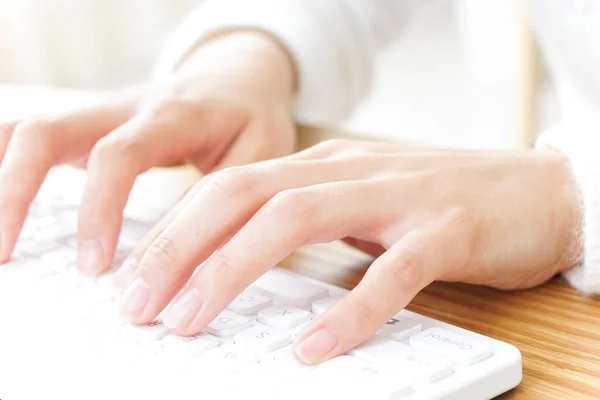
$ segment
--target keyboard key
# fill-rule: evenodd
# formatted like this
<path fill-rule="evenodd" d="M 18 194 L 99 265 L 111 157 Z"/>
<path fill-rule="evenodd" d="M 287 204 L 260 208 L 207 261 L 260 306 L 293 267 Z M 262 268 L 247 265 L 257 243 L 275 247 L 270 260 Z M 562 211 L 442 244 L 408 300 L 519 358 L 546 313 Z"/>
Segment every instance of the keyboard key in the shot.
<path fill-rule="evenodd" d="M 159 340 L 166 336 L 169 332 L 168 328 L 163 324 L 159 321 L 154 321 L 147 324 L 141 325 L 129 325 L 127 328 L 127 332 L 135 338 L 133 339 L 142 340 Z"/>
<path fill-rule="evenodd" d="M 400 316 L 391 318 L 383 327 L 378 330 L 377 334 L 384 336 L 397 341 L 402 341 L 422 331 L 422 325 L 414 319 Z"/>
<path fill-rule="evenodd" d="M 35 280 L 40 279 L 49 275 L 50 275 L 56 272 L 43 268 L 44 266 L 40 264 L 39 260 L 35 259 L 28 259 L 24 262 L 10 267 L 10 270 L 16 274 L 18 273 L 18 279 Z"/>
<path fill-rule="evenodd" d="M 206 333 L 220 337 L 225 337 L 232 336 L 241 331 L 250 327 L 251 322 L 250 318 L 225 310 L 207 326 L 204 330 Z"/>
<path fill-rule="evenodd" d="M 426 330 L 421 333 L 410 338 L 410 345 L 423 350 L 441 355 L 461 365 L 472 365 L 485 359 L 492 355 L 490 347 L 471 338 L 442 328 L 432 328 Z"/>
<path fill-rule="evenodd" d="M 114 255 L 112 264 L 113 268 L 117 268 L 121 266 L 125 260 L 128 255 L 131 254 L 131 251 L 118 248 L 115 253 Z"/>
<path fill-rule="evenodd" d="M 19 238 L 20 240 L 27 239 L 32 239 L 44 229 L 54 226 L 57 226 L 58 221 L 56 217 L 52 216 L 45 216 L 41 217 L 28 217 L 25 221 L 21 230 Z"/>
<path fill-rule="evenodd" d="M 210 350 L 200 355 L 197 359 L 198 360 L 197 364 L 200 369 L 206 369 L 211 372 L 214 372 L 215 370 L 233 372 L 252 365 L 258 363 L 258 358 L 251 352 L 240 346 L 232 345 L 225 345 Z"/>
<path fill-rule="evenodd" d="M 258 321 L 269 326 L 280 329 L 289 330 L 299 326 L 301 324 L 311 320 L 312 316 L 311 313 L 303 309 L 297 307 L 284 305 L 275 306 L 262 310 L 258 313 Z"/>
<path fill-rule="evenodd" d="M 390 368 L 403 376 L 428 382 L 434 382 L 452 373 L 453 369 L 450 361 L 440 358 L 430 356 L 417 351 L 415 349 L 401 343 L 381 337 L 376 336 L 370 339 L 364 344 L 351 351 L 350 354 L 382 368 Z"/>
<path fill-rule="evenodd" d="M 53 250 L 42 255 L 40 259 L 40 263 L 44 265 L 44 268 L 52 266 L 52 267 L 65 268 L 70 264 L 76 262 L 76 252 L 72 249 L 68 248 L 60 247 Z"/>
<path fill-rule="evenodd" d="M 49 242 L 54 242 L 60 239 L 76 235 L 77 229 L 76 225 L 74 225 L 63 223 L 58 223 L 58 225 L 44 228 L 39 230 L 33 237 L 35 241 L 40 243 Z"/>
<path fill-rule="evenodd" d="M 262 292 L 276 301 L 301 307 L 308 306 L 318 299 L 329 296 L 329 291 L 321 286 L 318 286 L 300 278 L 294 277 L 282 271 L 276 270 L 269 270 L 255 281 L 252 286 Z"/>
<path fill-rule="evenodd" d="M 266 296 L 260 294 L 256 294 L 244 293 L 236 298 L 228 307 L 229 310 L 241 315 L 253 315 L 263 309 L 272 306 L 272 300 Z"/>
<path fill-rule="evenodd" d="M 243 346 L 256 353 L 262 354 L 274 351 L 290 344 L 292 342 L 289 334 L 285 332 L 276 330 L 270 327 L 259 324 L 251 328 L 238 333 L 235 338 L 235 344 Z"/>
<path fill-rule="evenodd" d="M 334 297 L 328 297 L 315 301 L 312 305 L 312 312 L 316 314 L 316 315 L 320 315 L 324 313 L 327 309 L 337 303 L 341 298 L 341 296 L 336 296 Z"/>
<path fill-rule="evenodd" d="M 310 320 L 299 325 L 293 330 L 292 335 L 292 336 L 294 339 L 298 337 L 307 327 L 309 325 L 312 323 L 312 320 Z"/>
<path fill-rule="evenodd" d="M 63 243 L 66 246 L 73 249 L 77 249 L 78 245 L 78 240 L 76 236 L 71 236 L 73 237 L 64 238 L 59 242 Z"/>
<path fill-rule="evenodd" d="M 15 254 L 28 257 L 37 257 L 40 255 L 59 248 L 58 243 L 50 242 L 38 242 L 32 239 L 19 241 L 15 247 Z"/>
<path fill-rule="evenodd" d="M 323 379 L 331 385 L 335 383 L 339 386 L 344 385 L 346 390 L 350 389 L 352 393 L 356 394 L 358 389 L 369 397 L 373 397 L 377 394 L 376 398 L 394 398 L 412 391 L 412 380 L 398 375 L 396 371 L 390 370 L 384 373 L 380 370 L 373 367 L 359 359 L 352 356 L 344 355 L 332 359 L 318 365 L 315 371 Z"/>
<path fill-rule="evenodd" d="M 218 346 L 218 342 L 216 338 L 210 335 L 203 333 L 193 336 L 185 337 L 169 334 L 160 341 L 160 345 L 165 352 L 166 355 L 176 357 L 191 357 L 199 355 Z"/>
<path fill-rule="evenodd" d="M 20 265 L 24 263 L 28 262 L 28 259 L 24 257 L 16 255 L 15 255 L 11 257 L 11 259 L 4 263 L 0 264 L 0 271 L 5 271 L 11 268 L 16 268 Z"/>
<path fill-rule="evenodd" d="M 315 367 L 311 365 L 304 364 L 298 360 L 293 352 L 293 348 L 291 345 L 282 348 L 266 355 L 262 359 L 261 357 L 261 362 L 274 362 L 281 366 L 281 368 L 286 369 L 314 369 Z"/>

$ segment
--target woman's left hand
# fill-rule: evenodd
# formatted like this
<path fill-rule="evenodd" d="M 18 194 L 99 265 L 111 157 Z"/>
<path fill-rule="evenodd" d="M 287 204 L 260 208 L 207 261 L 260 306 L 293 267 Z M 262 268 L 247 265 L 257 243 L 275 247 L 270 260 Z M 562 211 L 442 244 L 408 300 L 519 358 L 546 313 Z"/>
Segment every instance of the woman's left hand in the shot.
<path fill-rule="evenodd" d="M 302 245 L 343 239 L 377 257 L 358 286 L 305 329 L 295 344 L 296 355 L 305 363 L 318 363 L 347 352 L 370 337 L 390 318 L 406 306 L 420 290 L 435 280 L 458 281 L 504 289 L 521 289 L 538 285 L 573 265 L 579 251 L 577 240 L 581 216 L 576 187 L 565 159 L 556 153 L 537 151 L 469 151 L 428 149 L 389 144 L 337 140 L 323 143 L 295 155 L 217 172 L 202 179 L 143 241 L 117 274 L 117 282 L 124 286 L 123 312 L 132 323 L 145 323 L 155 319 L 187 282 L 198 265 L 204 263 L 181 294 L 164 314 L 164 323 L 176 333 L 187 336 L 198 333 L 247 287 L 262 274 Z"/>

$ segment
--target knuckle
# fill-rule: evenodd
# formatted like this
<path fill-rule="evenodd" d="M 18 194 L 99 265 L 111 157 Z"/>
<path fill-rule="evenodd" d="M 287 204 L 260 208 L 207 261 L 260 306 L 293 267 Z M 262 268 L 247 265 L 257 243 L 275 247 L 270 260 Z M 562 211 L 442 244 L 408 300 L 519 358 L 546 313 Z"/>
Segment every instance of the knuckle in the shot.
<path fill-rule="evenodd" d="M 382 314 L 377 309 L 376 305 L 361 296 L 355 296 L 352 302 L 351 306 L 354 312 L 356 313 L 358 321 L 367 326 L 375 326 L 380 325 L 380 321 L 378 321 L 376 316 Z"/>
<path fill-rule="evenodd" d="M 227 257 L 220 251 L 216 251 L 210 258 L 210 265 L 213 276 L 232 276 L 231 271 L 232 271 L 232 267 L 231 263 Z"/>
<path fill-rule="evenodd" d="M 267 203 L 266 207 L 269 214 L 273 214 L 277 218 L 282 218 L 286 221 L 291 222 L 302 220 L 306 220 L 310 218 L 314 212 L 315 208 L 315 199 L 313 193 L 309 191 L 300 189 L 293 189 L 278 193 Z"/>
<path fill-rule="evenodd" d="M 145 103 L 143 107 L 144 111 L 155 118 L 159 118 L 173 115 L 191 109 L 196 104 L 194 100 L 183 97 L 176 94 L 167 94 L 158 97 Z"/>
<path fill-rule="evenodd" d="M 232 196 L 240 195 L 246 193 L 256 186 L 258 179 L 256 171 L 249 167 L 241 166 L 235 166 L 219 171 L 207 177 L 206 189 L 219 195 Z"/>
<path fill-rule="evenodd" d="M 329 139 L 318 144 L 313 147 L 314 154 L 323 157 L 328 157 L 333 155 L 338 154 L 342 151 L 352 147 L 352 140 L 346 139 Z"/>
<path fill-rule="evenodd" d="M 59 122 L 40 119 L 30 119 L 19 122 L 15 127 L 13 135 L 17 140 L 38 141 L 48 140 L 52 136 L 60 129 Z"/>
<path fill-rule="evenodd" d="M 99 140 L 94 147 L 90 155 L 90 163 L 103 163 L 107 160 L 116 159 L 123 161 L 127 161 L 134 162 L 137 158 L 139 151 L 138 141 L 133 138 L 113 138 L 108 136 Z"/>
<path fill-rule="evenodd" d="M 163 235 L 159 237 L 151 243 L 146 254 L 151 259 L 151 264 L 157 267 L 162 267 L 166 265 L 172 266 L 176 265 L 178 257 L 176 245 L 171 237 Z"/>
<path fill-rule="evenodd" d="M 454 226 L 462 231 L 468 232 L 473 230 L 475 223 L 473 213 L 462 207 L 457 207 L 447 212 L 447 216 L 448 222 Z"/>
<path fill-rule="evenodd" d="M 389 267 L 393 278 L 400 290 L 407 291 L 413 291 L 422 285 L 425 274 L 423 267 L 419 261 L 418 256 L 410 252 L 405 252 L 398 261 Z"/>

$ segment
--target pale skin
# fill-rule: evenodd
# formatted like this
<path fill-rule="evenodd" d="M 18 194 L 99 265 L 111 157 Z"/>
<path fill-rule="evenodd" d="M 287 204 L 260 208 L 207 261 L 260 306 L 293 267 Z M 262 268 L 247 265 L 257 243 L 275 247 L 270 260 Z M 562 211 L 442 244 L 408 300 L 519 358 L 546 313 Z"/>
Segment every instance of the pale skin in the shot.
<path fill-rule="evenodd" d="M 0 169 L 0 258 L 8 260 L 30 203 L 51 165 L 67 162 L 87 166 L 89 174 L 79 220 L 79 268 L 87 275 L 99 274 L 110 268 L 124 207 L 135 176 L 152 167 L 192 162 L 206 174 L 141 242 L 115 275 L 115 283 L 123 289 L 122 314 L 134 324 L 148 323 L 164 311 L 164 323 L 177 335 L 197 334 L 255 279 L 303 244 L 342 240 L 376 257 L 365 276 L 354 290 L 305 329 L 293 345 L 300 361 L 313 365 L 346 352 L 373 335 L 387 320 L 406 306 L 419 291 L 435 280 L 467 282 L 503 289 L 526 289 L 543 283 L 554 275 L 573 266 L 581 252 L 577 242 L 582 220 L 576 185 L 566 160 L 554 151 L 467 151 L 354 141 L 329 141 L 295 154 L 295 132 L 291 111 L 296 88 L 294 64 L 282 47 L 268 35 L 247 31 L 222 34 L 198 46 L 167 83 L 153 84 L 113 96 L 101 104 L 64 115 L 45 116 L 2 124 L 3 163 Z M 189 280 L 199 264 L 204 266 Z M 187 282 L 186 290 L 175 297 Z"/>

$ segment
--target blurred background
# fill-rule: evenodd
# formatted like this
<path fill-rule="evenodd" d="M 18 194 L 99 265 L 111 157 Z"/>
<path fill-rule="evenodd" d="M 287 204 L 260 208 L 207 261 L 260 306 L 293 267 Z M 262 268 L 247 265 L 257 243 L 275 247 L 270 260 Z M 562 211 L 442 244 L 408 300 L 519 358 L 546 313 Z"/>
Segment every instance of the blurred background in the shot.
<path fill-rule="evenodd" d="M 402 37 L 377 61 L 377 73 L 372 93 L 344 125 L 350 130 L 385 137 L 395 137 L 447 146 L 501 148 L 530 146 L 533 136 L 559 116 L 552 85 L 543 75 L 543 60 L 540 60 L 520 0 L 448 0 L 425 2 Z M 0 0 L 0 85 L 36 85 L 91 89 L 107 89 L 121 87 L 147 79 L 171 32 L 200 0 Z"/>

